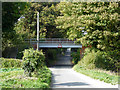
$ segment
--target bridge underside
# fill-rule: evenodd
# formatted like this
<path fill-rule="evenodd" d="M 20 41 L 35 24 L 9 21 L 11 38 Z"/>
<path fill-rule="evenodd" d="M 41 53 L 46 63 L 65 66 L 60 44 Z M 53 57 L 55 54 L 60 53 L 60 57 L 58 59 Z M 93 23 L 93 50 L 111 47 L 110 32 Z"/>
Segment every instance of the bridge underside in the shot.
<path fill-rule="evenodd" d="M 37 40 L 33 38 L 33 39 L 28 40 L 30 44 L 34 46 L 34 48 L 36 48 L 38 43 L 39 43 L 39 48 L 82 48 L 82 45 L 81 44 L 77 44 L 76 45 L 75 40 L 72 40 L 60 38 L 41 38 L 38 42 Z"/>
<path fill-rule="evenodd" d="M 39 48 L 82 48 L 82 45 L 71 44 L 61 43 L 63 44 L 59 43 L 61 44 L 54 43 L 50 44 L 45 43 L 47 44 L 43 43 L 45 44 L 41 43 L 39 43 Z"/>

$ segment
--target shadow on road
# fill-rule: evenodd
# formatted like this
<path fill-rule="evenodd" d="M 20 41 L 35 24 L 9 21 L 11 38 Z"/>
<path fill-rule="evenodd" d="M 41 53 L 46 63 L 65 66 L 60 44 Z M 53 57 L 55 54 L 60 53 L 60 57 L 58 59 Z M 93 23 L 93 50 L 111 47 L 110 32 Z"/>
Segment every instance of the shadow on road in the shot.
<path fill-rule="evenodd" d="M 81 82 L 66 82 L 68 83 L 63 83 L 55 84 L 57 87 L 57 85 L 66 86 L 78 86 L 85 85 L 89 85 L 89 84 Z"/>

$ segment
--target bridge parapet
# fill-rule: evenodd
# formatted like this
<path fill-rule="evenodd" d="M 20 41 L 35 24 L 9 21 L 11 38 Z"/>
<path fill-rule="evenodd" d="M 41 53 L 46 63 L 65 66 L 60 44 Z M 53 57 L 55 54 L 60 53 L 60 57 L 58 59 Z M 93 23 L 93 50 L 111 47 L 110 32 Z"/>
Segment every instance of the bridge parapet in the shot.
<path fill-rule="evenodd" d="M 40 38 L 39 41 L 41 43 L 75 43 L 75 40 L 71 40 L 64 38 Z M 25 40 L 33 43 L 36 43 L 37 41 L 37 39 L 33 38 L 31 39 L 27 39 Z"/>
<path fill-rule="evenodd" d="M 40 38 L 39 41 L 36 40 L 38 39 L 33 38 L 32 39 L 28 39 L 25 41 L 27 41 L 32 45 L 36 45 L 37 43 L 38 42 L 39 42 L 39 47 L 48 48 L 46 47 L 51 48 L 58 48 L 60 46 L 63 48 L 82 48 L 82 45 L 78 44 L 75 43 L 75 40 L 71 40 L 64 38 Z"/>

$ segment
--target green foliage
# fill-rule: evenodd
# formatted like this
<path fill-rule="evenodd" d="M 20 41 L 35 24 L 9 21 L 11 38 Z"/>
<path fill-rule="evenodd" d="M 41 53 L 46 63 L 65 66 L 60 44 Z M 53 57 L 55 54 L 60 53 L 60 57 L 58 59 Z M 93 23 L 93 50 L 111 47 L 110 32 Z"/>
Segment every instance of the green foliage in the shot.
<path fill-rule="evenodd" d="M 79 61 L 78 64 L 79 65 L 84 67 L 90 69 L 100 68 L 108 70 L 117 71 L 118 72 L 119 64 L 115 59 L 114 61 L 113 57 L 109 56 L 109 54 L 105 52 L 98 50 L 96 50 L 92 48 L 87 48 L 85 49 L 84 58 L 83 56 L 82 60 Z"/>
<path fill-rule="evenodd" d="M 95 48 L 102 51 L 106 51 L 103 53 L 106 53 L 107 61 L 110 62 L 108 66 L 110 67 L 112 66 L 111 70 L 113 68 L 117 68 L 115 67 L 120 64 L 117 64 L 119 62 L 120 54 L 120 49 L 119 51 L 120 45 L 119 46 L 120 42 L 120 38 L 119 40 L 120 35 L 119 24 L 119 7 L 118 2 L 103 2 L 99 3 L 98 2 L 94 3 L 89 3 L 88 2 L 87 7 L 89 11 L 88 10 L 88 15 L 86 14 L 82 16 L 84 16 L 81 21 L 82 22 L 86 25 L 85 27 L 85 31 L 89 32 L 88 33 L 88 34 L 84 36 L 80 39 L 83 46 L 84 44 L 84 46 L 91 45 Z M 90 9 L 89 7 L 91 7 L 91 11 Z M 115 65 L 116 63 L 117 65 Z M 112 64 L 111 63 L 112 61 Z"/>
<path fill-rule="evenodd" d="M 56 29 L 55 21 L 54 21 L 59 14 L 59 10 L 58 12 L 55 6 L 57 4 L 55 3 L 30 3 L 30 7 L 27 9 L 26 10 L 24 14 L 23 15 L 24 19 L 23 17 L 20 21 L 19 20 L 15 26 L 14 30 L 15 30 L 21 39 L 30 38 L 35 38 L 37 33 L 36 31 L 37 27 L 36 28 L 37 22 L 37 12 L 39 12 L 39 21 L 40 27 L 39 25 L 40 31 L 40 38 L 51 37 L 56 37 L 57 32 L 60 30 Z M 57 35 L 57 36 L 61 36 L 59 35 Z"/>
<path fill-rule="evenodd" d="M 51 71 L 46 67 L 43 68 L 38 70 L 39 75 L 38 73 L 36 76 L 32 77 L 26 77 L 24 74 L 24 70 L 20 70 L 18 69 L 17 71 L 17 68 L 14 72 L 14 70 L 9 71 L 9 69 L 6 69 L 6 72 L 4 72 L 0 73 L 0 82 L 1 80 L 0 85 L 0 87 L 5 88 L 50 88 L 51 75 Z"/>
<path fill-rule="evenodd" d="M 25 49 L 23 59 L 23 69 L 26 71 L 24 72 L 30 76 L 31 76 L 31 73 L 35 71 L 37 72 L 37 70 L 42 68 L 45 64 L 44 62 L 45 58 L 45 57 L 42 51 L 40 51 L 32 49 Z"/>
<path fill-rule="evenodd" d="M 51 81 L 51 76 L 52 78 L 51 73 L 51 72 L 46 66 L 44 67 L 43 68 L 38 70 L 37 76 L 41 82 L 46 83 L 49 85 L 50 85 Z"/>
<path fill-rule="evenodd" d="M 91 45 L 96 48 L 104 50 L 115 50 L 112 48 L 116 48 L 118 49 L 119 42 L 116 41 L 119 41 L 120 34 L 119 29 L 119 7 L 118 2 L 91 2 L 93 3 L 87 2 L 83 2 L 85 3 L 79 2 L 62 2 L 58 4 L 58 8 L 60 11 L 62 15 L 57 17 L 56 24 L 58 25 L 57 27 L 62 29 L 62 31 L 60 32 L 66 33 L 68 38 L 72 39 L 76 39 L 77 37 L 78 43 L 80 40 L 83 46 Z M 85 31 L 87 31 L 87 35 L 83 35 L 82 28 L 80 27 L 85 27 L 84 30 Z M 65 7 L 67 8 L 64 8 Z"/>
<path fill-rule="evenodd" d="M 7 72 L 14 71 L 23 70 L 20 68 L 1 68 L 0 70 L 0 74 L 2 72 Z"/>
<path fill-rule="evenodd" d="M 17 36 L 15 31 L 13 29 L 15 24 L 24 12 L 24 11 L 29 5 L 28 3 L 24 2 L 3 2 L 2 5 L 2 32 L 3 30 L 2 37 L 2 51 L 3 51 L 8 47 L 12 47 L 19 43 L 21 42 L 18 40 L 18 36 Z"/>
<path fill-rule="evenodd" d="M 11 59 L 5 58 L 0 58 L 1 68 L 21 68 L 22 66 L 22 60 L 10 58 Z"/>
<path fill-rule="evenodd" d="M 119 56 L 118 56 L 114 53 L 118 53 L 114 51 L 112 52 L 107 52 L 109 53 L 104 52 L 104 54 L 106 62 L 106 69 L 114 71 L 119 72 L 120 65 L 119 58 L 118 60 Z"/>
<path fill-rule="evenodd" d="M 4 32 L 9 32 L 9 30 L 12 30 L 16 21 L 17 21 L 24 12 L 24 9 L 27 8 L 28 4 L 29 3 L 23 2 L 3 2 L 2 5 L 2 18 L 3 16 L 2 21 L 2 26 L 5 27 L 1 30 Z"/>
<path fill-rule="evenodd" d="M 47 53 L 49 58 L 50 59 L 51 59 L 55 60 L 56 58 L 57 51 L 54 49 L 48 49 L 48 51 L 47 52 L 49 53 Z"/>
<path fill-rule="evenodd" d="M 110 71 L 108 71 L 97 69 L 88 69 L 83 67 L 78 64 L 74 66 L 73 69 L 78 72 L 86 75 L 91 77 L 95 79 L 100 79 L 98 80 L 103 81 L 107 83 L 112 83 L 110 84 L 114 85 L 118 84 L 119 75 L 118 77 L 117 72 L 116 74 Z"/>
<path fill-rule="evenodd" d="M 72 61 L 73 64 L 77 64 L 80 59 L 80 49 L 78 49 L 77 52 L 73 52 L 71 53 Z"/>
<path fill-rule="evenodd" d="M 86 49 L 85 51 L 85 55 L 82 60 L 79 61 L 78 65 L 82 66 L 89 69 L 102 68 L 104 69 L 106 66 L 106 62 L 107 62 L 102 52 L 98 51 L 93 50 L 95 49 L 91 50 L 91 51 L 90 53 L 90 49 Z"/>
<path fill-rule="evenodd" d="M 119 51 L 120 45 L 120 41 L 119 36 L 120 38 L 119 18 L 119 11 L 120 7 L 119 6 L 119 2 L 66 2 L 62 2 L 58 4 L 58 9 L 60 10 L 61 14 L 61 16 L 58 16 L 56 20 L 57 28 L 61 28 L 61 32 L 65 33 L 68 38 L 72 39 L 76 39 L 79 44 L 81 42 L 83 46 L 87 46 L 91 45 L 92 47 L 101 51 L 105 51 L 103 52 L 106 53 L 106 57 L 109 59 L 106 61 L 110 62 L 109 67 L 113 66 L 116 67 L 120 65 L 119 61 L 120 55 L 120 49 Z M 82 31 L 87 32 L 86 36 Z M 90 58 L 93 60 L 91 56 L 89 54 L 89 58 Z M 84 27 L 84 29 L 80 28 L 83 27 Z M 94 55 L 93 59 L 95 57 Z M 111 64 L 112 62 L 113 64 L 113 65 Z M 86 58 L 87 60 L 87 55 Z M 102 63 L 102 60 L 101 61 Z"/>

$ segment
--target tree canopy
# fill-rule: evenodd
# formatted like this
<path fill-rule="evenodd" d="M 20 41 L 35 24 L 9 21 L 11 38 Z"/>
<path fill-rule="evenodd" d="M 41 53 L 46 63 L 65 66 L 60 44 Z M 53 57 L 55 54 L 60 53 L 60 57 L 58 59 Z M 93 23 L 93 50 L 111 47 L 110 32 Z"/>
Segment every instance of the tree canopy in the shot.
<path fill-rule="evenodd" d="M 51 37 L 55 37 L 55 36 L 59 30 L 59 29 L 56 28 L 55 20 L 59 14 L 59 12 L 56 8 L 56 6 L 55 8 L 56 3 L 31 3 L 31 5 L 26 11 L 24 15 L 23 13 L 23 17 L 25 18 L 20 19 L 16 25 L 14 29 L 15 29 L 18 34 L 21 35 L 20 37 L 28 39 L 29 38 L 36 38 L 37 34 L 36 35 L 37 31 L 36 33 L 37 27 L 37 12 L 39 12 L 40 13 L 39 18 L 40 16 L 39 21 L 40 27 L 39 25 L 40 31 L 40 38 Z"/>
<path fill-rule="evenodd" d="M 96 48 L 102 50 L 114 50 L 115 48 L 118 49 L 119 47 L 119 42 L 120 44 L 119 37 L 120 33 L 119 28 L 119 18 L 118 20 L 119 14 L 119 6 L 117 2 L 95 2 L 89 3 L 91 2 L 85 2 L 83 3 L 79 2 L 75 3 L 71 2 L 65 3 L 67 2 L 63 2 L 59 4 L 58 3 L 58 8 L 59 8 L 62 15 L 57 17 L 56 24 L 57 22 L 58 28 L 63 28 L 62 32 L 66 32 L 68 38 L 72 39 L 76 39 L 81 42 L 83 46 L 87 46 L 91 45 Z M 87 34 L 85 36 L 82 31 L 83 31 L 83 27 L 85 28 L 84 31 L 85 32 L 86 30 Z"/>
<path fill-rule="evenodd" d="M 119 60 L 120 52 L 119 47 L 120 49 L 120 41 L 119 36 L 120 38 L 119 17 L 119 11 L 120 7 L 119 6 L 119 2 L 65 2 L 55 3 L 51 2 L 47 3 L 43 2 L 38 2 L 40 3 L 3 3 L 3 31 L 3 47 L 8 47 L 13 44 L 14 45 L 20 43 L 20 41 L 24 41 L 26 39 L 32 38 L 36 38 L 36 31 L 37 23 L 36 25 L 37 12 L 41 13 L 40 14 L 39 16 L 40 30 L 40 38 L 56 38 L 54 37 L 60 38 L 60 37 L 72 39 L 72 40 L 76 39 L 77 43 L 81 43 L 84 46 L 89 46 L 91 45 L 94 49 L 102 51 L 106 53 L 107 53 L 108 57 L 113 60 L 118 62 Z M 19 20 L 17 19 L 20 18 Z"/>
<path fill-rule="evenodd" d="M 116 67 L 118 67 L 120 63 L 119 64 L 120 48 L 120 38 L 119 40 L 120 35 L 119 11 L 120 7 L 119 6 L 119 2 L 66 2 L 62 2 L 58 4 L 58 9 L 60 10 L 61 14 L 61 16 L 58 16 L 56 20 L 57 25 L 58 28 L 62 28 L 62 31 L 60 32 L 66 33 L 67 36 L 66 37 L 70 39 L 76 39 L 78 43 L 82 43 L 82 46 L 91 46 L 95 49 L 104 52 L 104 55 L 107 55 L 107 61 L 112 65 Z M 88 32 L 85 34 L 83 33 Z"/>
<path fill-rule="evenodd" d="M 8 47 L 10 47 L 14 45 L 15 45 L 17 40 L 15 39 L 17 38 L 16 33 L 13 29 L 15 24 L 24 12 L 24 10 L 30 5 L 28 3 L 24 2 L 3 2 L 2 5 L 2 33 L 3 31 L 2 37 L 3 41 L 2 39 L 2 48 L 3 50 Z"/>

